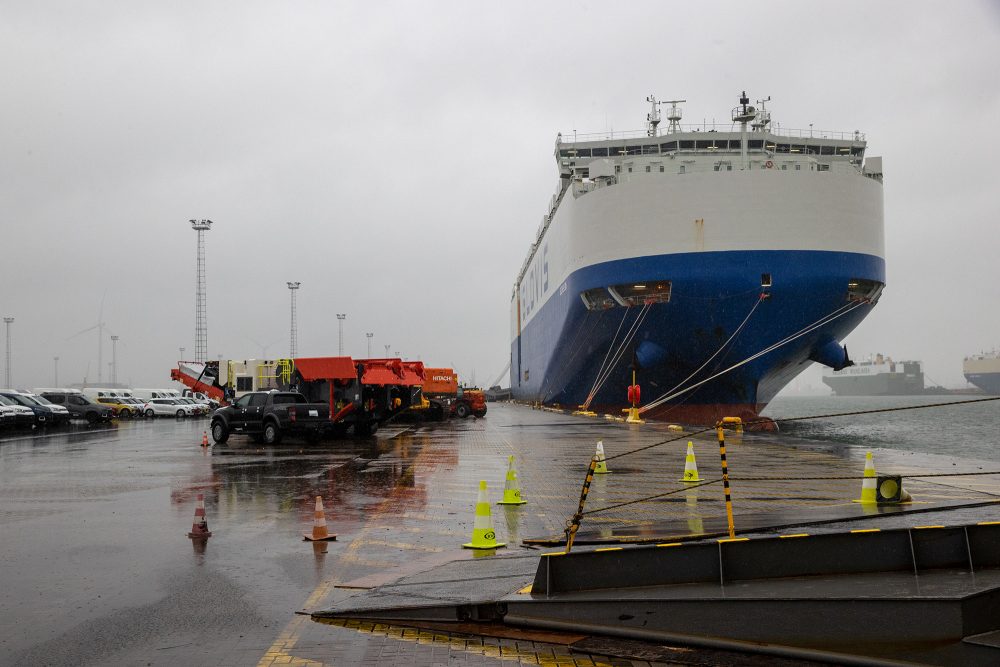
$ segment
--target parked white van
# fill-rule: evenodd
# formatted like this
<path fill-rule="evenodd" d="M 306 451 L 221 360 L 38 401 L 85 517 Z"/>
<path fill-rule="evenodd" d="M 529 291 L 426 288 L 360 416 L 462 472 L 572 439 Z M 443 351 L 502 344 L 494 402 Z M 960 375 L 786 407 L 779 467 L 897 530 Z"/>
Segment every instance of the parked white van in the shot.
<path fill-rule="evenodd" d="M 140 388 L 132 389 L 132 396 L 140 399 L 146 401 L 156 398 L 178 398 L 181 396 L 180 391 L 172 389 Z"/>

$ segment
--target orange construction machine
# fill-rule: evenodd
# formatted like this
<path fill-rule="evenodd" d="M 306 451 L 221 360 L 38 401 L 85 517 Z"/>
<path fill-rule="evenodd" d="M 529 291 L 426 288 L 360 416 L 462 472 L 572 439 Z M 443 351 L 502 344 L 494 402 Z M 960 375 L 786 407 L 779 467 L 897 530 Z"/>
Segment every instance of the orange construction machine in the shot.
<path fill-rule="evenodd" d="M 482 417 L 487 413 L 487 407 L 484 392 L 476 388 L 468 388 L 460 386 L 457 375 L 452 368 L 425 368 L 422 390 L 423 398 L 430 404 L 427 408 L 430 418 L 443 419 L 451 416 L 465 418 L 471 415 Z"/>

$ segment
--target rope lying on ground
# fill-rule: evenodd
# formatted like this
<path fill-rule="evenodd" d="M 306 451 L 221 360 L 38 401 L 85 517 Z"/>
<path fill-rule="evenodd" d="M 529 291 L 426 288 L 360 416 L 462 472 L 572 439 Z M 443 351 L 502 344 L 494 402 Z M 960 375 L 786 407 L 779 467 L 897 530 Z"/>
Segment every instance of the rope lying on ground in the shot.
<path fill-rule="evenodd" d="M 744 425 L 759 423 L 778 423 L 899 411 L 932 408 L 954 405 L 965 405 L 1000 400 L 999 396 L 957 401 L 941 402 L 930 404 L 895 407 L 778 419 L 764 419 L 747 421 Z M 695 484 L 690 484 L 678 489 L 579 513 L 579 517 L 612 510 L 657 499 L 692 489 L 721 482 L 722 478 Z M 813 481 L 836 480 L 865 480 L 864 475 L 845 475 L 841 476 L 785 477 L 760 476 L 754 477 L 729 476 L 730 481 Z M 635 454 L 655 447 L 716 430 L 717 427 L 708 427 L 703 429 L 658 442 L 606 458 L 612 460 Z M 935 473 L 898 475 L 902 478 L 920 478 L 1000 475 L 1000 471 L 980 471 L 960 473 Z"/>
<path fill-rule="evenodd" d="M 762 424 L 779 423 L 870 414 L 932 408 L 955 405 L 963 405 L 1000 400 L 1000 396 L 983 398 L 927 404 L 865 410 L 796 417 L 781 418 L 777 419 L 766 418 L 751 420 L 743 422 L 743 426 Z M 648 445 L 613 456 L 607 456 L 605 460 L 611 460 L 641 452 L 665 444 L 685 439 L 708 432 L 715 431 L 716 427 L 712 426 Z"/>

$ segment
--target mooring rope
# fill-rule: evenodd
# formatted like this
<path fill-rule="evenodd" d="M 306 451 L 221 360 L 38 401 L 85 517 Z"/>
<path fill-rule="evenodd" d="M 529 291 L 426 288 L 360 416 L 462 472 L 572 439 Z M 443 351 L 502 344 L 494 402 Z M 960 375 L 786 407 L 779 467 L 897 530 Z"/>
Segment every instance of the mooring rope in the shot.
<path fill-rule="evenodd" d="M 599 373 L 598 378 L 595 379 L 595 385 L 592 389 L 583 405 L 583 409 L 587 409 L 594 398 L 611 375 L 615 367 L 631 342 L 637 334 L 641 325 L 649 311 L 652 303 L 647 301 L 643 306 L 639 313 L 614 354 L 612 360 L 603 371 L 603 376 Z"/>
<path fill-rule="evenodd" d="M 1000 400 L 1000 396 L 956 401 L 950 401 L 927 404 L 874 409 L 775 419 L 751 420 L 743 424 L 802 421 L 922 409 L 938 408 L 948 406 L 975 404 Z M 578 512 L 573 518 L 604 512 L 661 498 L 688 490 L 721 482 L 722 477 L 697 484 L 687 484 L 681 488 L 595 509 Z M 864 475 L 841 475 L 839 476 L 782 477 L 760 476 L 731 476 L 729 481 L 815 481 L 838 480 L 865 480 Z M 718 428 L 713 426 L 654 443 L 619 454 L 605 457 L 608 461 L 632 455 L 662 445 L 693 437 L 706 432 L 714 431 Z M 1000 470 L 988 471 L 941 473 L 916 473 L 899 475 L 902 479 L 1000 475 Z"/>
<path fill-rule="evenodd" d="M 756 301 L 747 315 L 741 323 L 724 343 L 699 367 L 686 378 L 656 399 L 650 402 L 654 403 L 660 399 L 669 395 L 677 390 L 703 370 L 720 353 L 736 338 L 748 322 L 760 304 L 766 298 L 762 293 Z"/>
<path fill-rule="evenodd" d="M 668 396 L 662 397 L 650 403 L 639 409 L 640 413 L 645 412 L 709 382 L 714 379 L 761 357 L 809 333 L 831 321 L 849 313 L 862 304 L 862 302 L 855 302 L 848 307 L 842 306 L 836 310 L 843 310 L 839 313 L 834 312 L 778 342 L 723 370 L 707 378 L 689 386 Z"/>

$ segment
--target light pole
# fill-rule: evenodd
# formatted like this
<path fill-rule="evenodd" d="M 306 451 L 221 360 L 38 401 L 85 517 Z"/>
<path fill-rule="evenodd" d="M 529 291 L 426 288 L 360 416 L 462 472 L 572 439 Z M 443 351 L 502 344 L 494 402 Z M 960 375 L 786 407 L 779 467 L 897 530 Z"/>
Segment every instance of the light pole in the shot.
<path fill-rule="evenodd" d="M 111 382 L 113 386 L 117 387 L 117 357 L 116 353 L 117 343 L 120 337 L 116 335 L 111 335 L 112 346 Z"/>
<path fill-rule="evenodd" d="M 368 358 L 371 358 L 371 350 L 373 334 L 372 332 L 365 333 L 367 340 L 367 354 Z"/>
<path fill-rule="evenodd" d="M 297 319 L 296 294 L 300 287 L 300 282 L 286 282 L 287 286 L 290 291 L 291 302 L 290 321 L 290 357 L 294 359 L 298 356 L 297 347 Z"/>
<path fill-rule="evenodd" d="M 11 357 L 11 345 L 10 326 L 14 321 L 15 317 L 4 317 L 3 320 L 6 326 L 6 336 L 5 385 L 8 388 L 12 388 Z"/>
<path fill-rule="evenodd" d="M 184 355 L 186 348 L 184 347 L 179 347 L 180 356 L 182 361 L 183 361 Z"/>
<path fill-rule="evenodd" d="M 54 364 L 54 387 L 59 388 L 58 377 L 58 364 L 60 357 L 58 356 L 53 356 Z"/>
<path fill-rule="evenodd" d="M 387 345 L 384 345 L 385 351 L 385 357 L 388 358 L 389 356 L 390 345 L 389 344 L 385 344 Z"/>
<path fill-rule="evenodd" d="M 205 219 L 197 220 L 191 219 L 190 223 L 192 228 L 197 232 L 196 297 L 195 355 L 194 361 L 204 363 L 207 359 L 207 296 L 205 266 L 205 250 L 204 233 L 210 230 L 213 221 Z"/>
<path fill-rule="evenodd" d="M 339 350 L 338 355 L 343 357 L 343 323 L 347 315 L 339 312 L 336 316 L 338 321 L 339 335 Z"/>

